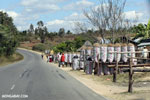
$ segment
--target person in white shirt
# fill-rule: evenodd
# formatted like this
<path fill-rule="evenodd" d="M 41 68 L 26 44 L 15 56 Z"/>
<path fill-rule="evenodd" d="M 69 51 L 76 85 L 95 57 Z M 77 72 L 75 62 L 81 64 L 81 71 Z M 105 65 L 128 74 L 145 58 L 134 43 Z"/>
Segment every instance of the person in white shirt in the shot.
<path fill-rule="evenodd" d="M 142 56 L 145 58 L 149 57 L 148 56 L 148 51 L 147 53 L 148 50 L 145 46 L 142 52 Z"/>
<path fill-rule="evenodd" d="M 65 56 L 65 64 L 67 68 L 68 62 L 68 55 L 66 51 Z"/>
<path fill-rule="evenodd" d="M 145 46 L 144 49 L 142 51 L 142 57 L 147 58 L 148 58 L 148 51 L 147 53 L 148 50 Z M 146 59 L 145 60 L 144 58 L 143 63 L 146 63 Z"/>
<path fill-rule="evenodd" d="M 47 59 L 47 64 L 49 62 L 50 56 L 48 54 Z"/>
<path fill-rule="evenodd" d="M 58 63 L 59 63 L 58 67 L 62 66 L 61 65 L 61 53 L 58 53 L 57 58 L 58 56 Z"/>
<path fill-rule="evenodd" d="M 68 59 L 70 67 L 72 66 L 72 54 L 70 52 L 68 55 Z"/>

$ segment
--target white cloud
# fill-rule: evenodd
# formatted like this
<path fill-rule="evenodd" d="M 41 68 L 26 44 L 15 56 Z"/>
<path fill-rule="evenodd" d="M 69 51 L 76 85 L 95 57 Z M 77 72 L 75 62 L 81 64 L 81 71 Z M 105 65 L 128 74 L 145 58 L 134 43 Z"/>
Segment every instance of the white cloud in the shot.
<path fill-rule="evenodd" d="M 0 11 L 6 12 L 9 16 L 13 18 L 13 21 L 16 26 L 18 30 L 22 30 L 27 29 L 28 24 L 27 26 L 27 20 L 29 20 L 29 17 L 22 15 L 14 11 L 7 11 L 4 9 L 3 9 L 1 10 Z"/>
<path fill-rule="evenodd" d="M 74 26 L 74 21 L 70 21 L 55 19 L 57 20 L 50 21 L 46 23 L 47 28 L 48 26 L 49 31 L 57 31 L 61 28 L 65 28 L 65 30 L 72 30 L 72 29 Z"/>
<path fill-rule="evenodd" d="M 25 11 L 29 13 L 29 12 L 32 13 L 44 13 L 57 11 L 61 8 L 56 4 L 63 2 L 61 1 L 68 1 L 66 0 L 22 0 L 21 5 L 23 5 L 25 7 Z"/>
<path fill-rule="evenodd" d="M 42 4 L 40 5 L 44 4 L 55 4 L 61 2 L 66 1 L 68 0 L 22 0 L 21 3 L 23 6 L 34 6 L 36 4 Z M 44 6 L 45 5 L 43 5 L 43 6 Z"/>
<path fill-rule="evenodd" d="M 57 20 L 50 21 L 45 24 L 50 25 L 55 25 L 64 24 L 65 21 L 64 20 L 60 20 L 56 19 Z"/>
<path fill-rule="evenodd" d="M 7 14 L 13 18 L 15 18 L 19 16 L 19 14 L 13 11 L 9 11 L 6 13 L 9 13 Z"/>
<path fill-rule="evenodd" d="M 14 20 L 15 25 L 17 26 L 18 30 L 20 30 L 20 31 L 28 29 L 30 24 L 31 24 L 31 21 L 34 21 L 38 19 L 40 17 L 37 15 L 33 15 L 27 14 L 29 15 L 25 14 L 19 14 L 19 16 L 17 16 Z"/>
<path fill-rule="evenodd" d="M 143 15 L 143 13 L 134 11 L 127 11 L 129 12 L 124 12 L 124 15 L 126 19 L 134 20 L 135 19 L 140 19 Z"/>
<path fill-rule="evenodd" d="M 15 18 L 20 15 L 16 12 L 14 11 L 7 11 L 3 9 L 0 9 L 0 11 L 6 12 L 8 15 L 14 19 Z"/>
<path fill-rule="evenodd" d="M 65 10 L 82 10 L 93 5 L 94 5 L 94 3 L 87 0 L 81 0 L 79 1 L 78 1 L 74 3 L 69 4 L 64 7 Z"/>
<path fill-rule="evenodd" d="M 37 0 L 22 0 L 21 4 L 25 6 L 30 6 L 39 1 Z"/>
<path fill-rule="evenodd" d="M 72 13 L 71 15 L 64 18 L 65 20 L 76 21 L 83 20 L 87 18 L 82 14 L 84 13 L 79 14 L 76 12 Z"/>
<path fill-rule="evenodd" d="M 75 23 L 80 22 L 81 22 L 86 19 L 84 15 L 81 13 L 73 12 L 75 13 L 73 13 L 70 15 L 63 18 L 65 19 L 60 20 L 58 19 L 47 22 L 46 25 L 48 27 L 49 31 L 57 31 L 61 28 L 65 28 L 65 30 L 69 30 L 73 31 L 74 30 L 76 26 L 75 27 Z"/>
<path fill-rule="evenodd" d="M 41 4 L 36 4 L 38 5 L 26 7 L 25 10 L 26 12 L 31 13 L 43 13 L 52 12 L 56 11 L 60 9 L 57 5 L 53 4 L 45 4 L 44 6 Z"/>

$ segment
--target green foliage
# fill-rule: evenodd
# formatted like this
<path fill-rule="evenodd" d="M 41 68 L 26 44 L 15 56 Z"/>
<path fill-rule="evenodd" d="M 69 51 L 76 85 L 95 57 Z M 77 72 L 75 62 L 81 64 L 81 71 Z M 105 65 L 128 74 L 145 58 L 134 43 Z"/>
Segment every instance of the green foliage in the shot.
<path fill-rule="evenodd" d="M 44 43 L 45 41 L 46 36 L 48 33 L 47 27 L 45 26 L 44 25 L 43 21 L 38 21 L 37 24 L 38 27 L 35 29 L 35 34 L 40 37 L 41 41 L 41 43 Z"/>
<path fill-rule="evenodd" d="M 60 28 L 58 34 L 60 35 L 58 36 L 63 36 L 65 33 L 65 29 L 64 28 Z"/>
<path fill-rule="evenodd" d="M 81 37 L 76 37 L 75 40 L 71 41 L 66 41 L 61 43 L 54 47 L 53 46 L 53 50 L 57 53 L 58 52 L 63 52 L 65 51 L 69 52 L 73 52 L 77 51 L 78 47 L 79 48 L 84 44 L 85 40 Z"/>
<path fill-rule="evenodd" d="M 132 30 L 133 33 L 142 33 L 142 32 L 146 31 L 146 27 L 142 24 L 141 23 L 139 24 L 138 25 L 133 27 Z"/>
<path fill-rule="evenodd" d="M 17 46 L 18 46 L 18 42 L 16 37 L 17 33 L 17 30 L 14 24 L 13 25 L 13 21 L 12 18 L 7 15 L 7 13 L 1 12 L 0 13 L 0 56 L 5 55 L 3 56 L 8 56 L 12 55 L 15 51 Z"/>
<path fill-rule="evenodd" d="M 49 49 L 45 44 L 38 44 L 34 46 L 33 45 L 32 50 L 42 51 L 46 51 L 44 50 Z"/>
<path fill-rule="evenodd" d="M 142 37 L 144 38 L 142 39 L 146 39 L 150 38 L 150 20 L 149 20 L 147 25 L 139 24 L 136 26 L 132 27 L 132 32 L 136 33 L 137 34 L 135 38 Z"/>
<path fill-rule="evenodd" d="M 150 30 L 150 21 L 149 19 L 147 26 L 147 30 Z"/>

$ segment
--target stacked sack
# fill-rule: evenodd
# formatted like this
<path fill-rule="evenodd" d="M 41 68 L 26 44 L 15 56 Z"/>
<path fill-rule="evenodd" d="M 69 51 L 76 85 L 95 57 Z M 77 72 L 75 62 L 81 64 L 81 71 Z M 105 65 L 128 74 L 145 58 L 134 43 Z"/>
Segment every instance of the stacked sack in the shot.
<path fill-rule="evenodd" d="M 108 51 L 108 55 L 107 58 L 109 63 L 112 63 L 114 60 L 114 54 L 115 56 L 114 51 L 114 45 L 112 44 L 108 44 L 107 51 Z M 113 72 L 113 68 L 108 68 L 109 72 L 108 70 L 108 74 L 112 74 Z"/>
<path fill-rule="evenodd" d="M 92 46 L 94 46 L 93 50 L 94 60 L 97 64 L 99 59 L 100 61 L 100 44 L 98 43 L 96 43 Z"/>
<path fill-rule="evenodd" d="M 79 64 L 81 69 L 85 68 L 84 67 L 84 63 L 85 55 L 85 51 L 86 47 L 84 46 L 82 46 L 80 52 L 80 64 Z"/>
<path fill-rule="evenodd" d="M 100 50 L 101 54 L 100 57 L 103 63 L 105 63 L 107 59 L 107 46 L 108 45 L 105 44 L 101 45 Z"/>
<path fill-rule="evenodd" d="M 115 54 L 115 61 L 119 62 L 121 59 L 121 54 L 116 52 L 122 52 L 121 51 L 121 45 L 118 43 L 114 45 L 114 50 L 116 53 Z"/>
<path fill-rule="evenodd" d="M 107 60 L 107 45 L 106 44 L 102 44 L 100 48 L 101 56 L 100 56 L 102 63 L 105 63 Z M 104 65 L 102 65 L 102 69 L 103 71 L 102 72 L 104 73 L 101 73 L 107 75 L 108 73 L 108 68 Z"/>
<path fill-rule="evenodd" d="M 126 53 L 122 53 L 121 57 L 123 62 L 126 63 L 127 63 L 128 59 L 127 56 L 129 55 Z M 127 44 L 122 44 L 121 51 L 124 52 L 128 52 L 128 48 Z"/>
<path fill-rule="evenodd" d="M 128 51 L 131 52 L 135 52 L 135 46 L 133 44 L 129 43 L 128 46 Z M 132 62 L 135 66 L 137 63 L 137 59 L 133 59 L 133 62 Z M 135 53 L 131 53 L 133 54 L 129 53 L 130 58 L 131 57 L 135 57 Z"/>
<path fill-rule="evenodd" d="M 109 63 L 112 63 L 114 59 L 114 53 L 110 53 L 113 52 L 114 52 L 114 45 L 113 44 L 109 44 L 107 48 L 108 54 L 107 58 Z"/>

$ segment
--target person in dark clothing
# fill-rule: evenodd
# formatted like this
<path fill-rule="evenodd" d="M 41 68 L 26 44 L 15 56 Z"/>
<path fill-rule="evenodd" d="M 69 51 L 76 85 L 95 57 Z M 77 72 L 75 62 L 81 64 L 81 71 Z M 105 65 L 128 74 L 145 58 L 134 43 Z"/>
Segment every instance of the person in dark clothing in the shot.
<path fill-rule="evenodd" d="M 44 56 L 42 52 L 41 56 L 43 60 L 43 58 Z"/>

